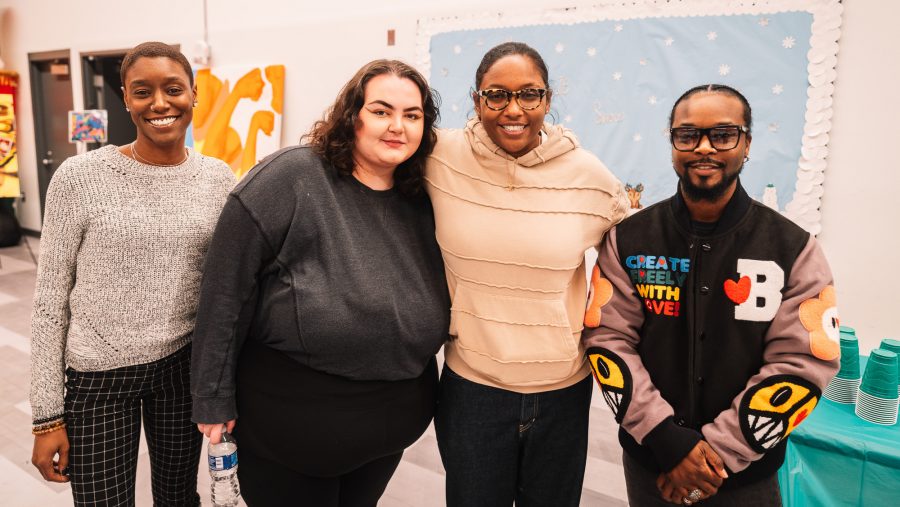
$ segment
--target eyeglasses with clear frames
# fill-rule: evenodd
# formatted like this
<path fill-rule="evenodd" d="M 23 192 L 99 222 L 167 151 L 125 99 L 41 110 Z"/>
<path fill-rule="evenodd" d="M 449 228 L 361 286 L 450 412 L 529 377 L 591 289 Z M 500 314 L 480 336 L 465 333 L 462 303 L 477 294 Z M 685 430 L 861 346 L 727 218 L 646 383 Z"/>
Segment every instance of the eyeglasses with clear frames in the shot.
<path fill-rule="evenodd" d="M 675 150 L 688 152 L 696 149 L 700 144 L 703 137 L 707 137 L 711 146 L 718 151 L 727 151 L 735 148 L 738 144 L 742 133 L 745 134 L 750 130 L 745 126 L 733 125 L 723 125 L 709 128 L 683 127 L 678 127 L 670 128 L 670 141 Z"/>
<path fill-rule="evenodd" d="M 505 109 L 508 105 L 512 97 L 515 97 L 520 108 L 524 110 L 532 110 L 539 107 L 548 90 L 540 88 L 525 88 L 514 92 L 503 89 L 487 89 L 476 91 L 476 94 L 482 98 L 485 104 L 489 109 L 497 111 Z"/>

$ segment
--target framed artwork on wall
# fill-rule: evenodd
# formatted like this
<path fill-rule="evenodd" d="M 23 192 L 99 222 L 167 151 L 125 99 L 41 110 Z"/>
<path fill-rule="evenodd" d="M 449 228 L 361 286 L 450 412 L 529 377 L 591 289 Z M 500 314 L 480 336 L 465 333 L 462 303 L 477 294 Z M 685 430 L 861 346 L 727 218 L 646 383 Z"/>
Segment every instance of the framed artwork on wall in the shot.
<path fill-rule="evenodd" d="M 17 198 L 20 194 L 18 167 L 18 157 L 16 135 L 16 115 L 15 100 L 19 82 L 17 73 L 10 71 L 0 71 L 0 198 Z"/>
<path fill-rule="evenodd" d="M 194 148 L 202 154 L 218 158 L 226 162 L 239 179 L 261 159 L 280 148 L 281 126 L 283 113 L 285 65 L 248 66 L 227 66 L 199 69 L 196 74 L 198 94 L 198 104 L 195 108 L 191 138 Z"/>
<path fill-rule="evenodd" d="M 73 143 L 80 142 L 87 142 L 102 143 L 107 141 L 108 131 L 108 112 L 104 109 L 92 109 L 94 110 L 74 111 L 68 111 L 69 138 L 69 142 Z"/>

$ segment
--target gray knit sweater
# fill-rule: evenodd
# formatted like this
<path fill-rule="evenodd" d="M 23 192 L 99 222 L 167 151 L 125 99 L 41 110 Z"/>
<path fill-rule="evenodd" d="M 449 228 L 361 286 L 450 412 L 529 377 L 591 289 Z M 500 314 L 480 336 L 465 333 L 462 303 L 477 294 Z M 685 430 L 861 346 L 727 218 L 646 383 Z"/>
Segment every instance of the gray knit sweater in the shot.
<path fill-rule="evenodd" d="M 56 171 L 48 189 L 32 320 L 31 402 L 33 422 L 37 427 L 63 418 L 64 399 L 64 371 L 67 366 L 80 371 L 98 371 L 151 362 L 169 356 L 190 341 L 195 318 L 202 263 L 216 221 L 227 196 L 236 180 L 224 162 L 192 152 L 186 162 L 176 167 L 160 167 L 141 164 L 119 153 L 115 146 L 108 146 L 67 160 Z"/>

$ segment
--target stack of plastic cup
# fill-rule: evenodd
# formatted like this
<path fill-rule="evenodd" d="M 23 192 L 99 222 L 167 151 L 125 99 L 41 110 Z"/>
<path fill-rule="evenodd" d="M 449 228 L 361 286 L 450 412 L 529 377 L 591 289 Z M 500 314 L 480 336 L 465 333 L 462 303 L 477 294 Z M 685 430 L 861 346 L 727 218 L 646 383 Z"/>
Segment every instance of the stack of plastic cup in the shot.
<path fill-rule="evenodd" d="M 874 349 L 870 356 L 859 388 L 855 414 L 863 419 L 877 424 L 888 425 L 893 425 L 897 423 L 898 409 L 898 357 L 894 352 L 880 349 Z"/>
<path fill-rule="evenodd" d="M 861 380 L 858 341 L 852 328 L 840 326 L 840 346 L 841 350 L 840 369 L 837 374 L 826 387 L 823 394 L 826 398 L 838 403 L 849 404 L 855 404 L 857 400 L 857 395 Z"/>
<path fill-rule="evenodd" d="M 883 339 L 879 348 L 893 352 L 898 355 L 898 361 L 900 361 L 900 340 L 886 338 Z M 898 376 L 898 384 L 900 384 L 900 376 Z"/>

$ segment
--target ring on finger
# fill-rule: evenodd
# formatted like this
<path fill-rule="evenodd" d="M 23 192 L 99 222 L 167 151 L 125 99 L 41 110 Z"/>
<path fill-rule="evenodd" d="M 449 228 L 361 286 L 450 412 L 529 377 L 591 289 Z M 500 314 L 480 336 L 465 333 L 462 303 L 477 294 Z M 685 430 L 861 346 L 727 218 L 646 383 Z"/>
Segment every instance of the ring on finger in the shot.
<path fill-rule="evenodd" d="M 682 503 L 689 506 L 692 505 L 693 502 L 691 501 L 689 497 L 683 497 L 682 499 Z"/>
<path fill-rule="evenodd" d="M 691 502 L 691 503 L 699 501 L 702 498 L 703 492 L 699 489 L 696 488 L 689 492 L 688 498 Z"/>

